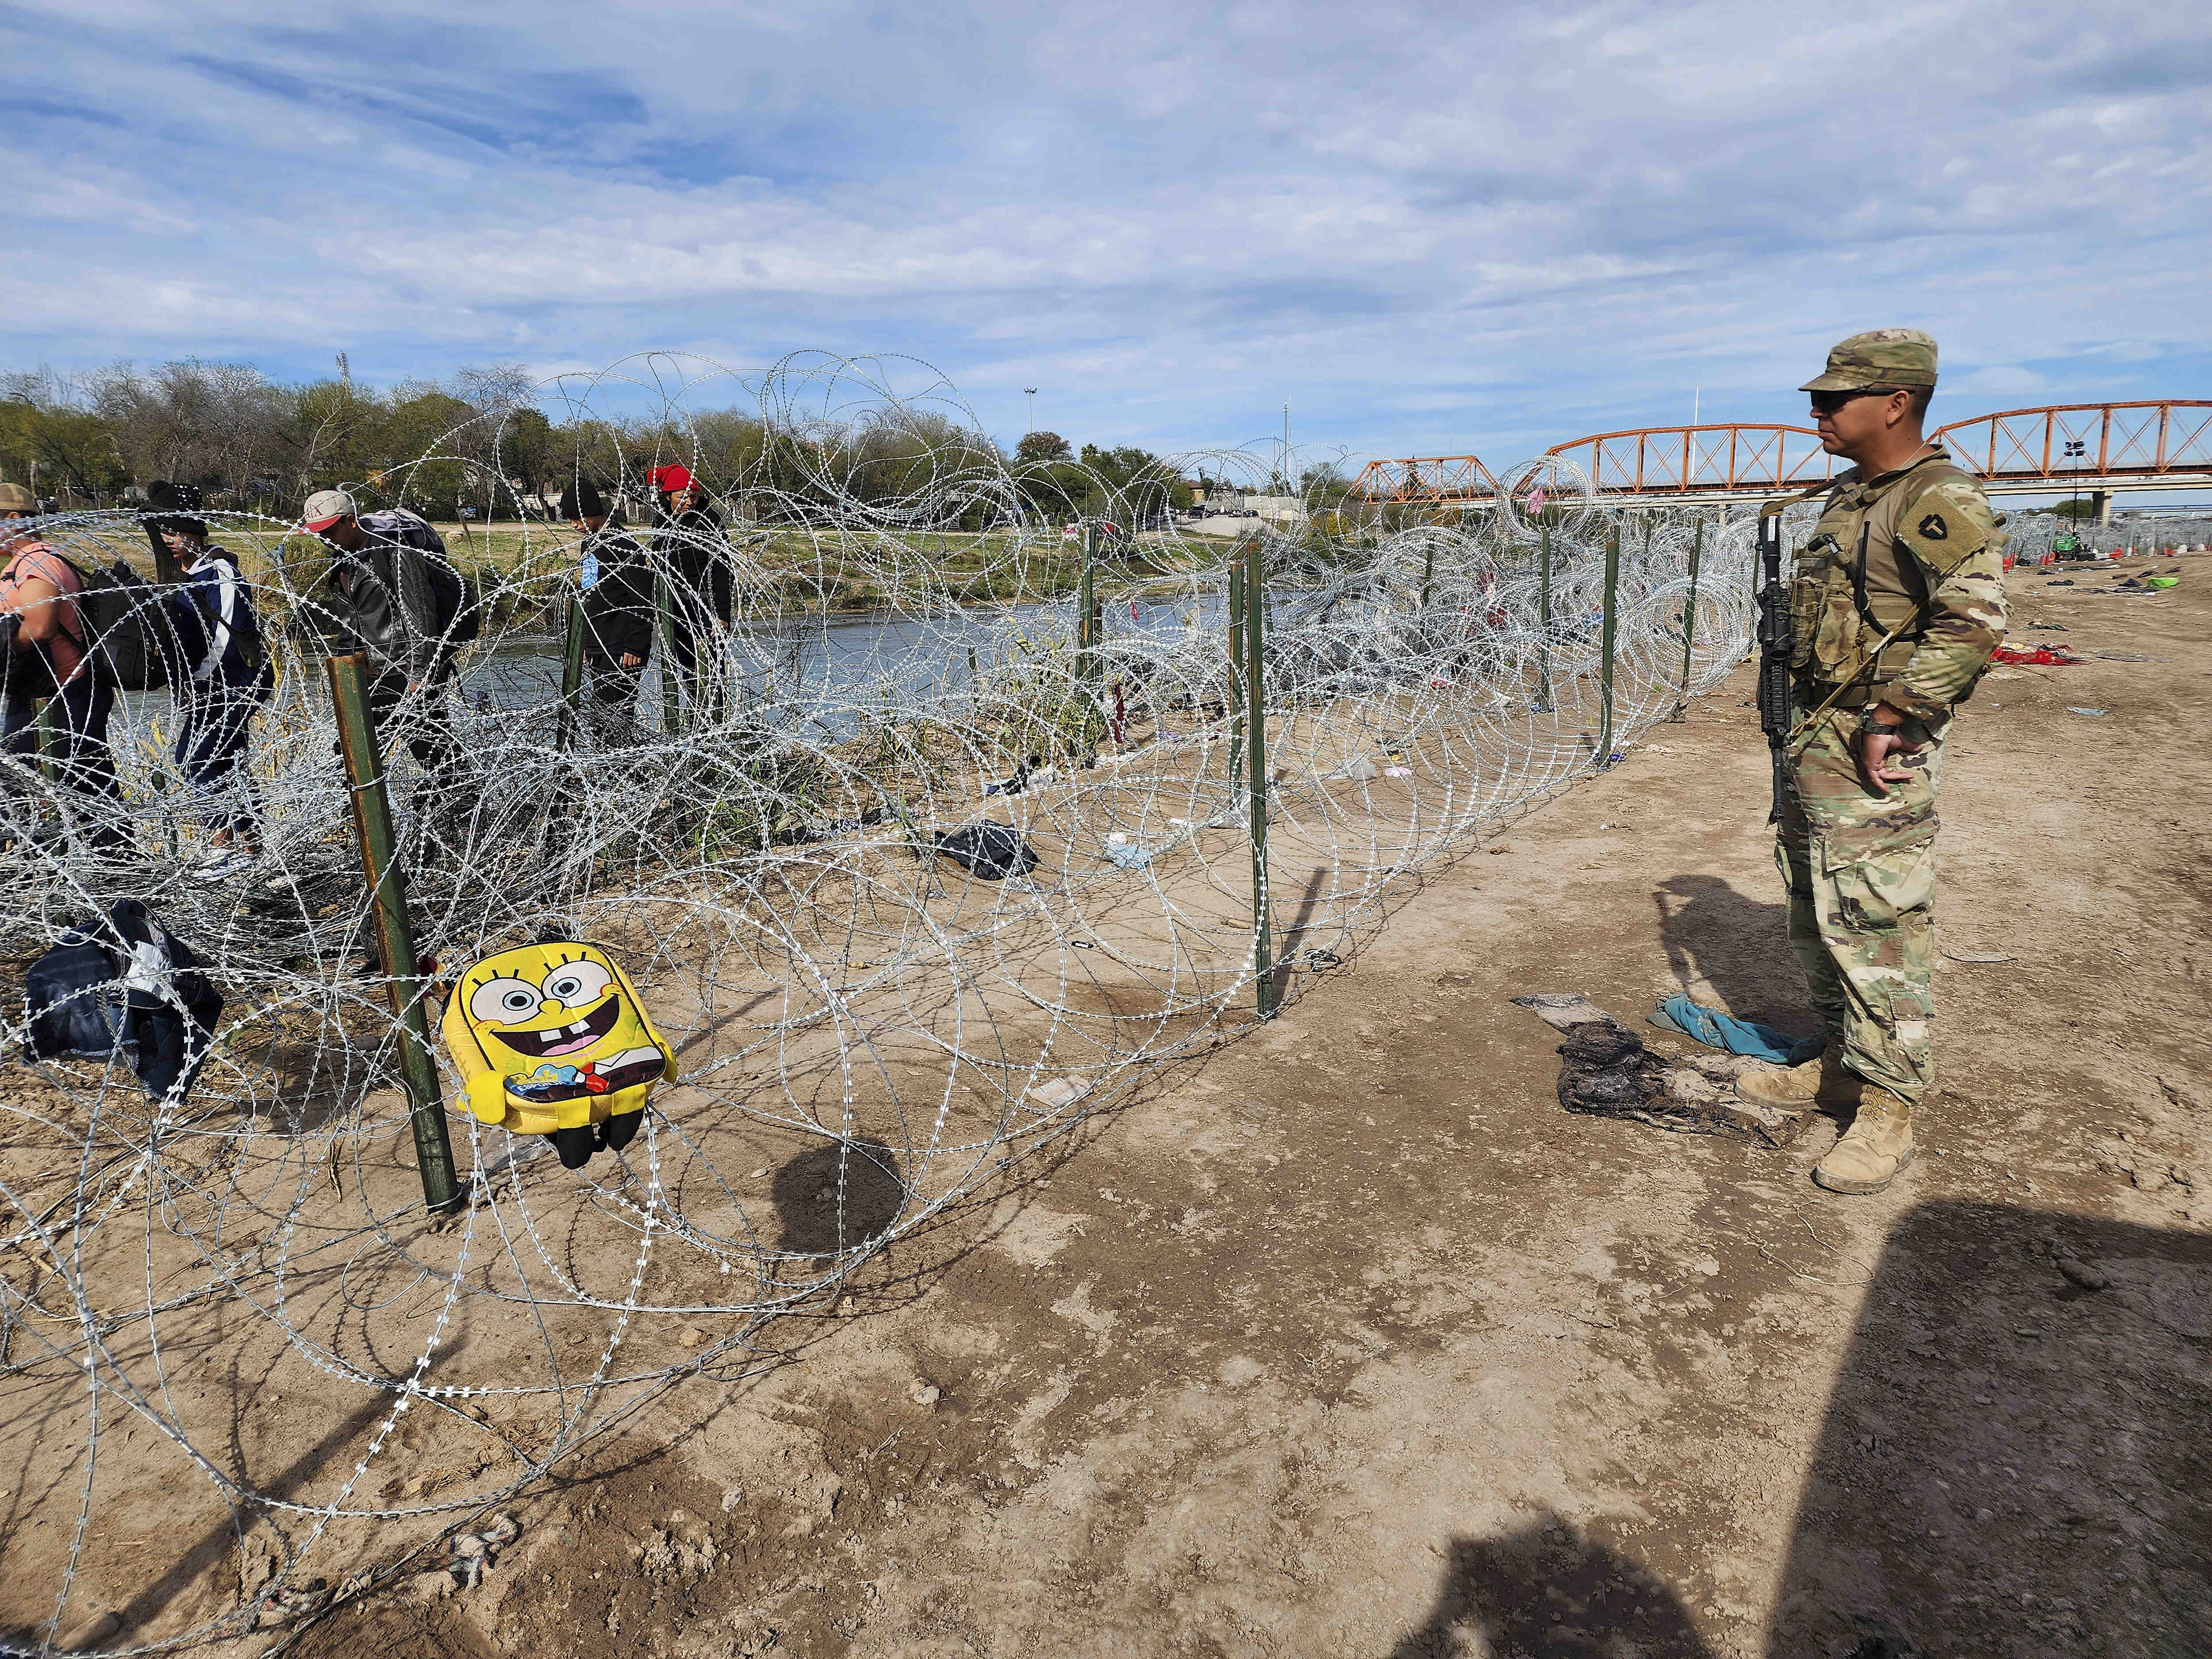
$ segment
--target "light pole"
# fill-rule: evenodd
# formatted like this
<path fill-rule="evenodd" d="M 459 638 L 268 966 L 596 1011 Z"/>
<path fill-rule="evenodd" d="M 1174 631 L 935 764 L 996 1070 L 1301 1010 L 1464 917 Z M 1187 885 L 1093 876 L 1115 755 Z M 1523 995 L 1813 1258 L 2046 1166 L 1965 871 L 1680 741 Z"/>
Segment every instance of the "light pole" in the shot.
<path fill-rule="evenodd" d="M 1028 404 L 1027 424 L 1024 432 L 1033 432 L 1036 428 L 1034 416 L 1034 398 L 1038 389 L 1034 387 L 1024 388 Z"/>

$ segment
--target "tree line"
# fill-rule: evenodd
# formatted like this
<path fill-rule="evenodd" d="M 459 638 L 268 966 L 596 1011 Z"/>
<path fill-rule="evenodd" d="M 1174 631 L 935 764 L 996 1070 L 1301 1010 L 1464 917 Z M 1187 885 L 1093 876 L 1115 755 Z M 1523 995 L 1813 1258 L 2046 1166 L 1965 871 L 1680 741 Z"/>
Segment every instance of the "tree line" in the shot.
<path fill-rule="evenodd" d="M 879 507 L 900 525 L 981 530 L 1016 517 L 1128 516 L 1141 521 L 1191 503 L 1191 492 L 1171 463 L 1139 447 L 1084 446 L 1079 454 L 1057 434 L 1029 433 L 1009 456 L 989 437 L 935 411 L 884 407 L 844 422 L 779 428 L 750 411 L 725 408 L 672 420 L 549 417 L 528 374 L 515 365 L 462 368 L 447 382 L 407 381 L 381 391 L 341 378 L 283 385 L 246 364 L 183 360 L 146 368 L 125 361 L 75 376 L 45 369 L 0 373 L 0 480 L 26 483 L 53 511 L 130 505 L 157 478 L 199 487 L 209 507 L 289 517 L 314 490 L 344 486 L 436 518 L 505 519 L 546 514 L 564 483 L 580 473 L 641 500 L 653 467 L 681 462 L 715 495 L 765 520 Z"/>

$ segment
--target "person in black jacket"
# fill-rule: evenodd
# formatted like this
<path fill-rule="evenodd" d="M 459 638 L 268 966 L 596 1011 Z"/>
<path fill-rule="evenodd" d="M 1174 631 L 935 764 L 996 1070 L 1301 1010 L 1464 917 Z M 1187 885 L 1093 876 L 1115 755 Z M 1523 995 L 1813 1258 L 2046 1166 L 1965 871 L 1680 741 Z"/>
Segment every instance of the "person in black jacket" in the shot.
<path fill-rule="evenodd" d="M 627 740 L 633 729 L 640 681 L 653 647 L 655 616 L 652 561 L 646 549 L 623 528 L 613 524 L 602 493 L 588 479 L 578 478 L 563 489 L 562 515 L 586 537 L 581 553 L 586 569 L 597 571 L 584 593 L 584 648 L 587 675 L 586 725 L 602 746 L 615 747 Z"/>
<path fill-rule="evenodd" d="M 720 668 L 733 615 L 733 573 L 723 520 L 687 468 L 677 464 L 653 468 L 649 476 L 659 500 L 653 553 L 671 578 L 671 633 L 678 672 L 696 701 L 720 682 Z M 702 655 L 711 665 L 704 679 L 698 673 Z"/>

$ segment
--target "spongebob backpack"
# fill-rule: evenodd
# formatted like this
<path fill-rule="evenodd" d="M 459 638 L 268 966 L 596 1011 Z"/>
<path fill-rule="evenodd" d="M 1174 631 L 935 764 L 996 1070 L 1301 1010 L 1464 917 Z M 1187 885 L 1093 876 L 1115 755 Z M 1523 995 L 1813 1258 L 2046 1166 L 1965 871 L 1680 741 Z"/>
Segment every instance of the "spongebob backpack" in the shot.
<path fill-rule="evenodd" d="M 447 1001 L 440 1026 L 449 1055 L 465 1083 L 469 1109 L 478 1119 L 519 1133 L 551 1134 L 642 1110 L 656 1085 L 678 1078 L 676 1055 L 648 1018 L 634 987 L 606 951 L 577 941 L 553 940 L 495 953 L 465 969 Z"/>

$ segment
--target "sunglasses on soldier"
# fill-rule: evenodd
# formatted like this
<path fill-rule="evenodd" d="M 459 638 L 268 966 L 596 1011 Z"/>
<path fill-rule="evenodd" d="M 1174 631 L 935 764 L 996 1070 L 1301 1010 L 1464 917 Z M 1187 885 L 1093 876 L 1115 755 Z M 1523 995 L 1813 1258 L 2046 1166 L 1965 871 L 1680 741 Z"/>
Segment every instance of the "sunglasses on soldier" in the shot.
<path fill-rule="evenodd" d="M 1809 394 L 1811 409 L 1817 414 L 1832 414 L 1850 402 L 1867 396 L 1887 396 L 1906 388 L 1881 386 L 1859 388 L 1817 392 Z"/>

